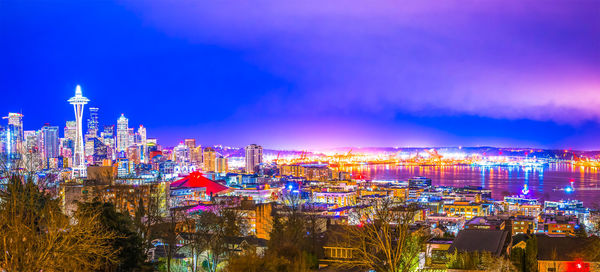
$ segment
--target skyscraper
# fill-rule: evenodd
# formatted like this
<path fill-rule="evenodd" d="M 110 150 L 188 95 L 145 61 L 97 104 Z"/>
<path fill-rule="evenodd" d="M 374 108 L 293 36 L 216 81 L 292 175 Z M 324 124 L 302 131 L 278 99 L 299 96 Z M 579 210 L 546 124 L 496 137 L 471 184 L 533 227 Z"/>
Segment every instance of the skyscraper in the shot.
<path fill-rule="evenodd" d="M 114 125 L 105 125 L 102 132 L 99 134 L 101 135 L 100 139 L 107 147 L 107 157 L 113 159 L 115 158 L 114 154 L 115 146 L 114 129 Z"/>
<path fill-rule="evenodd" d="M 130 144 L 129 141 L 129 134 L 128 119 L 122 114 L 117 121 L 117 151 L 120 152 L 126 152 Z"/>
<path fill-rule="evenodd" d="M 81 86 L 77 85 L 76 90 L 75 96 L 69 99 L 68 102 L 74 106 L 75 117 L 76 127 L 76 135 L 74 144 L 73 165 L 73 177 L 82 176 L 86 176 L 85 159 L 84 143 L 83 139 L 82 126 L 83 110 L 85 105 L 89 102 L 88 98 L 82 96 Z"/>
<path fill-rule="evenodd" d="M 218 156 L 216 159 L 216 172 L 221 173 L 227 173 L 228 171 L 228 158 L 222 156 Z"/>
<path fill-rule="evenodd" d="M 211 147 L 206 147 L 203 152 L 203 168 L 204 172 L 215 172 L 217 167 L 216 166 L 216 154 L 215 150 Z"/>
<path fill-rule="evenodd" d="M 45 125 L 41 130 L 41 134 L 43 145 L 43 151 L 44 149 L 43 156 L 44 160 L 52 158 L 57 158 L 59 155 L 59 130 L 58 126 L 51 126 Z"/>
<path fill-rule="evenodd" d="M 95 107 L 90 107 L 89 109 L 90 113 L 90 117 L 88 118 L 86 139 L 87 138 L 91 138 L 99 136 L 98 135 L 99 124 L 98 121 L 98 114 L 99 108 Z"/>
<path fill-rule="evenodd" d="M 72 140 L 74 142 L 75 142 L 76 134 L 76 122 L 74 121 L 66 121 L 66 124 L 64 130 L 64 138 Z"/>
<path fill-rule="evenodd" d="M 263 157 L 263 149 L 261 146 L 254 144 L 248 145 L 250 146 L 245 147 L 245 167 L 246 173 L 255 173 L 255 167 L 261 163 L 262 163 Z"/>
<path fill-rule="evenodd" d="M 146 163 L 148 162 L 147 141 L 147 139 L 146 128 L 141 125 L 140 126 L 137 133 L 139 138 L 140 154 L 140 158 L 141 162 Z"/>
<path fill-rule="evenodd" d="M 4 132 L 3 139 L 4 152 L 11 158 L 15 158 L 19 157 L 24 151 L 23 141 L 24 141 L 23 127 L 23 123 L 22 121 L 23 115 L 19 113 L 9 113 L 7 117 L 3 117 L 3 119 L 8 119 L 8 124 Z"/>
<path fill-rule="evenodd" d="M 190 153 L 190 158 L 191 162 L 195 164 L 199 164 L 202 160 L 202 149 L 201 147 L 196 145 L 196 140 L 194 139 L 185 139 L 184 144 L 189 147 L 188 148 Z"/>

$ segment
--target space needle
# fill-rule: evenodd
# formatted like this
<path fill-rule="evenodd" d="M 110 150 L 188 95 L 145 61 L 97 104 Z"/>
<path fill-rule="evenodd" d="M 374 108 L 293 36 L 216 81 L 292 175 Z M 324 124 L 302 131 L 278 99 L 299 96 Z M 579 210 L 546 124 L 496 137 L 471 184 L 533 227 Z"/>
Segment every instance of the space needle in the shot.
<path fill-rule="evenodd" d="M 85 157 L 84 148 L 83 136 L 82 129 L 82 121 L 84 105 L 86 105 L 90 100 L 82 95 L 81 87 L 77 85 L 75 93 L 75 96 L 69 99 L 68 102 L 74 106 L 75 117 L 76 121 L 76 134 L 74 146 L 73 161 L 72 167 L 73 171 L 72 173 L 73 177 L 85 177 L 86 175 Z"/>

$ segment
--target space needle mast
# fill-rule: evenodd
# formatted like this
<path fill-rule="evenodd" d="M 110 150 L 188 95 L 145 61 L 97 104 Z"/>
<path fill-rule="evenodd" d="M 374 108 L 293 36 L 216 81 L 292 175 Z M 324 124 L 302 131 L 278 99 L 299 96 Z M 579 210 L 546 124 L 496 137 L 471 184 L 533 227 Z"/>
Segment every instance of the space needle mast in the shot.
<path fill-rule="evenodd" d="M 74 146 L 73 161 L 72 167 L 73 169 L 72 177 L 86 177 L 86 171 L 85 158 L 82 125 L 82 121 L 84 105 L 86 105 L 90 100 L 82 95 L 81 87 L 78 84 L 75 92 L 75 96 L 69 99 L 68 102 L 74 106 L 74 109 L 76 121 L 76 134 Z"/>

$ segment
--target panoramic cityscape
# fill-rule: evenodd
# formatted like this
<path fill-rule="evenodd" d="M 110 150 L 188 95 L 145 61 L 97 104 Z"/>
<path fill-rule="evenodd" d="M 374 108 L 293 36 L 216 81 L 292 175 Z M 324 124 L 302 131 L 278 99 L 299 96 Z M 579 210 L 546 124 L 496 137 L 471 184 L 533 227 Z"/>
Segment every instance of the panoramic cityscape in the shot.
<path fill-rule="evenodd" d="M 27 271 L 60 271 L 275 272 L 342 271 L 371 272 L 447 271 L 600 272 L 600 3 L 592 1 L 448 2 L 440 3 L 375 1 L 290 2 L 262 1 L 254 3 L 174 2 L 155 0 L 78 2 L 8 1 L 0 3 L 0 87 L 2 91 L 0 136 L 0 272 Z"/>

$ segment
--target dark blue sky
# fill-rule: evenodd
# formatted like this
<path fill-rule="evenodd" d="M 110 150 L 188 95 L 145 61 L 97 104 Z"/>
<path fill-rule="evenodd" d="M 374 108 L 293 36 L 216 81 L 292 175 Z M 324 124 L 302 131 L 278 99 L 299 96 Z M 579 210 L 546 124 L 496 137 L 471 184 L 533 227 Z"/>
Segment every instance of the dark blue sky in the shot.
<path fill-rule="evenodd" d="M 600 1 L 588 1 L 416 1 L 412 4 L 396 1 L 345 1 L 98 1 L 46 1 L 2 0 L 0 4 L 0 112 L 22 111 L 26 129 L 37 129 L 46 123 L 64 126 L 64 121 L 73 119 L 72 108 L 66 101 L 79 83 L 92 106 L 100 107 L 100 124 L 113 124 L 122 112 L 130 119 L 131 126 L 146 125 L 150 137 L 157 137 L 163 145 L 173 145 L 184 138 L 196 138 L 201 144 L 222 144 L 240 146 L 255 142 L 271 148 L 317 148 L 331 146 L 385 146 L 470 145 L 525 146 L 557 148 L 600 149 Z"/>

